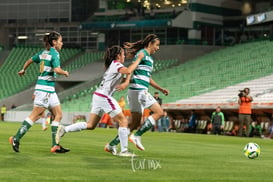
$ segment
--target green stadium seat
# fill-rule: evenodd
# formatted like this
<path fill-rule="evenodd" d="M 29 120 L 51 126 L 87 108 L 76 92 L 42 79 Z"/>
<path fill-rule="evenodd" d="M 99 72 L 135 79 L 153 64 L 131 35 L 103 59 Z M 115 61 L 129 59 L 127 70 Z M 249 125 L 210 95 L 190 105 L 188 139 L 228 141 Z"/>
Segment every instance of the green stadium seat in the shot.
<path fill-rule="evenodd" d="M 0 79 L 1 81 L 1 85 L 5 90 L 5 92 L 1 92 L 0 99 L 2 99 L 9 96 L 19 92 L 27 88 L 29 88 L 30 85 L 34 85 L 37 79 L 38 74 L 39 70 L 39 65 L 34 64 L 30 66 L 23 77 L 18 77 L 17 73 L 22 67 L 25 61 L 39 51 L 43 49 L 42 48 L 36 47 L 26 47 L 20 46 L 22 47 L 15 47 L 11 50 L 9 55 L 6 59 L 3 64 L 0 68 L 0 78 L 6 78 L 4 79 Z M 67 61 L 68 59 L 81 52 L 81 49 L 65 49 L 65 48 L 61 50 L 60 54 L 61 60 L 61 64 Z"/>

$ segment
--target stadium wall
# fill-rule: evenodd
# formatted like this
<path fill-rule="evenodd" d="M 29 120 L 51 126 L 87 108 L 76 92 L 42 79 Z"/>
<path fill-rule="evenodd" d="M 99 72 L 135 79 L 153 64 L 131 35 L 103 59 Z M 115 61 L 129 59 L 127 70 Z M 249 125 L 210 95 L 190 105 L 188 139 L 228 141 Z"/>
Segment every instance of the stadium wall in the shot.
<path fill-rule="evenodd" d="M 225 47 L 221 46 L 215 46 L 195 45 L 162 45 L 161 47 L 160 45 L 160 50 L 154 55 L 152 56 L 156 59 L 179 59 L 181 63 L 191 59 L 198 57 L 211 52 L 216 51 Z"/>
<path fill-rule="evenodd" d="M 22 122 L 28 115 L 29 117 L 30 112 L 31 111 L 8 111 L 5 116 L 5 121 L 14 122 Z M 89 112 L 65 112 L 61 115 L 63 116 L 62 119 L 61 124 L 66 125 L 72 124 L 74 116 L 79 115 L 83 115 L 87 118 L 89 118 Z M 39 120 L 36 122 L 39 123 Z"/>

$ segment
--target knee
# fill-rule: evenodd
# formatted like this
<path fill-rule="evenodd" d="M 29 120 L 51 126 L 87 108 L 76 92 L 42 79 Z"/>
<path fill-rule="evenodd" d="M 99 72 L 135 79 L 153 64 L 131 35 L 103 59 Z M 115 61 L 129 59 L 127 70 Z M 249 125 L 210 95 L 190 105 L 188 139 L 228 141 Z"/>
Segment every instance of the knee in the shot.
<path fill-rule="evenodd" d="M 121 120 L 119 123 L 119 126 L 122 127 L 126 127 L 127 128 L 128 127 L 128 123 L 126 119 L 125 120 Z"/>
<path fill-rule="evenodd" d="M 89 123 L 88 121 L 87 125 L 87 129 L 90 130 L 94 130 L 96 127 L 96 125 L 92 123 Z"/>
<path fill-rule="evenodd" d="M 161 108 L 158 112 L 159 118 L 163 117 L 164 116 L 164 112 Z"/>

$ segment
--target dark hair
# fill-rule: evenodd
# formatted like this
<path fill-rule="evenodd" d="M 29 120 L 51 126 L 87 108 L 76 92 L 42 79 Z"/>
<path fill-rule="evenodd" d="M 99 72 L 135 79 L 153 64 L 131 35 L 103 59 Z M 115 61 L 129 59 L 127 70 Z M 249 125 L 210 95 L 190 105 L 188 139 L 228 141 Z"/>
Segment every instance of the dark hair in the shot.
<path fill-rule="evenodd" d="M 116 45 L 113 46 L 107 49 L 104 55 L 105 67 L 105 69 L 109 69 L 108 68 L 112 62 L 112 61 L 116 59 L 117 55 L 119 55 L 121 53 L 122 49 L 120 46 Z"/>
<path fill-rule="evenodd" d="M 52 32 L 48 34 L 45 34 L 43 38 L 44 44 L 45 44 L 45 48 L 48 49 L 53 46 L 53 40 L 57 40 L 61 35 L 61 34 L 55 31 Z"/>
<path fill-rule="evenodd" d="M 128 54 L 130 58 L 131 57 L 134 56 L 139 50 L 144 48 L 148 46 L 150 42 L 153 43 L 157 40 L 160 40 L 157 35 L 153 34 L 150 34 L 146 36 L 143 40 L 139 40 L 139 41 L 133 43 L 127 42 L 123 43 L 125 44 L 123 45 L 126 50 L 126 54 Z"/>
<path fill-rule="evenodd" d="M 43 38 L 44 45 L 45 49 L 49 50 L 50 46 L 51 47 L 48 41 L 48 35 L 50 34 L 45 34 Z"/>

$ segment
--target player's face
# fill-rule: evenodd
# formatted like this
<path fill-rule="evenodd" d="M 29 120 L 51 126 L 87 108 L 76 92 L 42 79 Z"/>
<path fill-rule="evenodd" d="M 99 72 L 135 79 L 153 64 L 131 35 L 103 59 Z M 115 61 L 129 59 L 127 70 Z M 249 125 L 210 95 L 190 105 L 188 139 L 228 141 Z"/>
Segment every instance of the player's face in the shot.
<path fill-rule="evenodd" d="M 155 52 L 159 50 L 160 40 L 156 39 L 153 43 L 150 43 L 150 53 L 152 54 L 157 53 Z"/>
<path fill-rule="evenodd" d="M 53 41 L 55 49 L 59 51 L 62 49 L 63 44 L 62 40 L 62 36 L 61 36 L 55 41 L 56 40 Z"/>
<path fill-rule="evenodd" d="M 118 56 L 119 62 L 124 63 L 125 58 L 125 54 L 123 49 L 122 49 L 120 54 Z"/>

